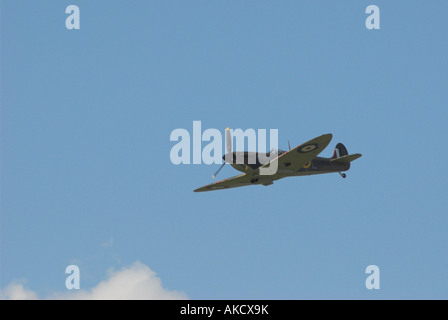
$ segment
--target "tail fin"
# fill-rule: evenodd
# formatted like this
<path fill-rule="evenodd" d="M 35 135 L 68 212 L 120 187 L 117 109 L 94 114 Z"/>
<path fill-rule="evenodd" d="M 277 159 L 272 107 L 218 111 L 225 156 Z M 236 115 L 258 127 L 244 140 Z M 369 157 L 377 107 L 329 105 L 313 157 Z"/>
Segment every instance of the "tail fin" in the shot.
<path fill-rule="evenodd" d="M 335 148 L 334 151 L 332 159 L 335 159 L 348 155 L 348 152 L 346 148 L 342 143 L 338 143 Z"/>

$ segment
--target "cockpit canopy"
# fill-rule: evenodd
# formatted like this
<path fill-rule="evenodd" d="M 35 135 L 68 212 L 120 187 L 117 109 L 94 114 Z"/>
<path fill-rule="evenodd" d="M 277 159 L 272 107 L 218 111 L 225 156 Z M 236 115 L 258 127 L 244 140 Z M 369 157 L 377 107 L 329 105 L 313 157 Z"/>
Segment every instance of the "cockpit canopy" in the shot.
<path fill-rule="evenodd" d="M 279 149 L 273 149 L 275 148 L 271 149 L 269 153 L 267 153 L 267 155 L 268 157 L 272 155 L 280 155 L 286 152 L 286 151 Z"/>

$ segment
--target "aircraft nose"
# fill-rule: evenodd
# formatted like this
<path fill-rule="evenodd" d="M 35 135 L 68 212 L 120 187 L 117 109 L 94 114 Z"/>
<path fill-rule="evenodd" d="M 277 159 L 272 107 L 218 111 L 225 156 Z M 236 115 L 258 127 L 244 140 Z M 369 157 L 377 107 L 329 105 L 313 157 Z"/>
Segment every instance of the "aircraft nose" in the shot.
<path fill-rule="evenodd" d="M 232 153 L 226 153 L 226 154 L 222 156 L 222 159 L 226 162 L 227 162 L 226 160 L 227 156 L 230 161 L 229 163 L 231 163 L 233 158 L 234 158 L 234 154 Z"/>

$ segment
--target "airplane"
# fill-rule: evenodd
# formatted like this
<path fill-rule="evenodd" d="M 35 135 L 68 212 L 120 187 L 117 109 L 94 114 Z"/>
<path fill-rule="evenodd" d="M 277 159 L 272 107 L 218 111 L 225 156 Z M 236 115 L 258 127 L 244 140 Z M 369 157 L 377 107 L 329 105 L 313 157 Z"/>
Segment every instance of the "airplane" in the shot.
<path fill-rule="evenodd" d="M 339 173 L 342 178 L 346 178 L 346 174 L 342 172 L 349 170 L 351 162 L 362 156 L 360 153 L 352 154 L 348 154 L 346 147 L 341 143 L 337 143 L 332 158 L 325 158 L 316 156 L 320 153 L 328 146 L 332 138 L 332 134 L 325 134 L 315 138 L 296 147 L 287 151 L 274 149 L 267 153 L 260 154 L 256 152 L 240 151 L 232 152 L 232 142 L 230 129 L 226 128 L 226 149 L 227 153 L 222 157 L 224 162 L 213 176 L 214 179 L 227 162 L 237 170 L 243 172 L 242 174 L 203 186 L 194 190 L 194 192 L 202 192 L 254 185 L 272 185 L 274 181 L 288 177 L 320 174 L 329 173 Z M 271 175 L 260 174 L 260 169 L 268 169 L 271 164 L 277 165 L 277 172 Z M 271 156 L 276 157 L 268 161 Z"/>

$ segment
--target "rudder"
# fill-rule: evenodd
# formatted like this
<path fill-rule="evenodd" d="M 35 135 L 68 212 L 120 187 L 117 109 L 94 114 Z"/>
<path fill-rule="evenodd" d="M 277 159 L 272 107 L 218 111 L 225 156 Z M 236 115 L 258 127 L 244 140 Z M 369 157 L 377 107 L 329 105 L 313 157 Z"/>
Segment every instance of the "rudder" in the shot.
<path fill-rule="evenodd" d="M 346 148 L 342 143 L 338 143 L 335 148 L 334 151 L 332 159 L 335 159 L 348 155 L 348 152 Z"/>

